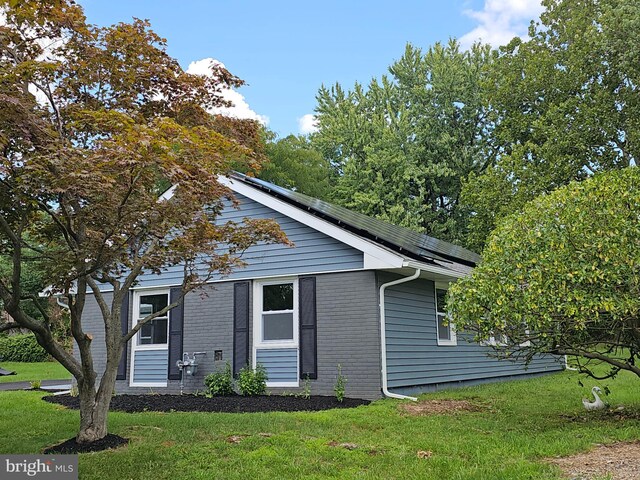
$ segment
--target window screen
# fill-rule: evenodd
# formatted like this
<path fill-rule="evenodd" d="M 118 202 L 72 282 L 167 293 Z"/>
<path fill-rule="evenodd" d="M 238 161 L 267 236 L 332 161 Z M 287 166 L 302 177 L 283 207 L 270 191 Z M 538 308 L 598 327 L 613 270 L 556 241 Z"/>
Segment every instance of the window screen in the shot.
<path fill-rule="evenodd" d="M 262 341 L 289 341 L 294 340 L 293 310 L 294 306 L 294 292 L 293 283 L 284 283 L 280 284 L 263 285 Z"/>

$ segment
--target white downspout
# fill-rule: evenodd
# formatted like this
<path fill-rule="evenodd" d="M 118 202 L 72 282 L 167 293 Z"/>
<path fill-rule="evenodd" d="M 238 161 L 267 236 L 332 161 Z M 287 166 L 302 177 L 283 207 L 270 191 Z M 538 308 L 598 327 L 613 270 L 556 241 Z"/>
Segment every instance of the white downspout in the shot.
<path fill-rule="evenodd" d="M 564 355 L 564 368 L 565 370 L 574 371 L 578 371 L 578 369 L 577 368 L 569 367 L 568 362 L 568 356 L 566 355 Z"/>
<path fill-rule="evenodd" d="M 406 399 L 414 401 L 418 398 L 409 396 L 393 393 L 388 390 L 387 370 L 386 330 L 385 305 L 385 292 L 386 288 L 392 286 L 411 281 L 416 279 L 421 275 L 421 271 L 418 267 L 412 276 L 403 278 L 383 284 L 380 287 L 379 293 L 380 297 L 379 307 L 380 311 L 380 328 L 381 350 L 381 366 L 382 388 L 383 394 L 387 397 L 399 399 Z"/>

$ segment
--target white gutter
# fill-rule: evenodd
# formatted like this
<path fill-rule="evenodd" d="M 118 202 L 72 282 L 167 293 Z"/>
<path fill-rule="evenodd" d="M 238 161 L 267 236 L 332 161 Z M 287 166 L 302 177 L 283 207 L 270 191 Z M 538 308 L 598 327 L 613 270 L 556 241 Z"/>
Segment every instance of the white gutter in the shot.
<path fill-rule="evenodd" d="M 418 267 L 412 276 L 403 278 L 383 284 L 380 287 L 379 293 L 380 297 L 379 307 L 380 311 L 380 328 L 381 350 L 381 366 L 382 388 L 383 394 L 387 397 L 399 399 L 406 399 L 414 401 L 418 398 L 394 393 L 388 391 L 387 366 L 386 333 L 385 304 L 385 291 L 387 287 L 397 285 L 417 279 L 421 275 L 421 271 Z"/>
<path fill-rule="evenodd" d="M 403 262 L 403 267 L 414 268 L 427 272 L 444 275 L 449 277 L 458 279 L 463 278 L 469 276 L 469 273 L 458 272 L 439 266 L 434 265 L 426 263 L 413 261 L 409 260 Z"/>

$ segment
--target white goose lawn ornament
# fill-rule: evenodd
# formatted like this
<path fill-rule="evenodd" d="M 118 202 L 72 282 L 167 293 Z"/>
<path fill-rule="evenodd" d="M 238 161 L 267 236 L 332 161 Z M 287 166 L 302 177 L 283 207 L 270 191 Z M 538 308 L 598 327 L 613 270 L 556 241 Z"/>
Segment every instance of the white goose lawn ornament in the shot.
<path fill-rule="evenodd" d="M 595 398 L 595 402 L 591 402 L 586 398 L 582 398 L 582 402 L 586 410 L 597 410 L 604 409 L 605 405 L 598 395 L 598 393 L 601 393 L 601 389 L 596 386 L 592 388 L 592 393 Z"/>

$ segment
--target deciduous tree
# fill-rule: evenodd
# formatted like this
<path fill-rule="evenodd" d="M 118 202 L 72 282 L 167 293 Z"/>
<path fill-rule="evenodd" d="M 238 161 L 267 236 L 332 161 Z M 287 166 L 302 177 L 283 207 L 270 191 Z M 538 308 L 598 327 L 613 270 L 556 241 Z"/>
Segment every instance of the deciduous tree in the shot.
<path fill-rule="evenodd" d="M 459 199 L 462 180 L 482 167 L 485 157 L 483 137 L 490 126 L 486 123 L 479 84 L 492 57 L 488 47 L 473 46 L 470 51 L 461 51 L 457 42 L 452 40 L 446 45 L 437 44 L 425 53 L 409 44 L 402 57 L 389 68 L 390 76 L 372 80 L 367 88 L 357 83 L 352 90 L 346 91 L 338 84 L 330 88 L 322 87 L 317 96 L 317 115 L 319 132 L 313 136 L 313 141 L 331 163 L 336 173 L 337 185 L 332 197 L 338 203 L 366 214 L 454 242 L 463 243 L 466 233 L 467 213 L 460 208 Z"/>
<path fill-rule="evenodd" d="M 482 173 L 473 172 L 462 193 L 463 203 L 473 212 L 468 243 L 471 248 L 481 250 L 487 236 L 502 218 L 522 208 L 524 204 L 539 195 L 575 180 L 583 180 L 596 172 L 636 165 L 640 151 L 640 105 L 638 88 L 640 81 L 640 4 L 635 0 L 544 0 L 546 9 L 538 23 L 531 26 L 528 40 L 515 39 L 502 49 L 482 87 L 494 132 L 486 139 L 492 150 L 487 167 Z"/>
<path fill-rule="evenodd" d="M 325 199 L 329 197 L 331 189 L 331 170 L 329 162 L 313 146 L 308 137 L 290 135 L 284 138 L 268 140 L 265 151 L 267 159 L 258 176 L 262 179 L 272 182 L 280 186 L 304 193 L 315 198 Z"/>
<path fill-rule="evenodd" d="M 82 9 L 70 0 L 0 2 L 7 23 L 0 28 L 0 254 L 12 264 L 0 277 L 0 299 L 15 325 L 33 331 L 39 343 L 76 377 L 80 398 L 80 427 L 77 439 L 81 444 L 97 440 L 107 435 L 107 415 L 123 348 L 143 324 L 175 307 L 182 297 L 215 274 L 223 274 L 242 264 L 240 253 L 257 241 L 287 241 L 275 223 L 267 220 L 247 220 L 239 224 L 215 224 L 215 217 L 229 191 L 218 182 L 218 176 L 227 173 L 232 163 L 243 161 L 257 168 L 261 159 L 248 145 L 254 145 L 260 128 L 257 124 L 232 125 L 234 121 L 211 118 L 206 109 L 224 104 L 220 89 L 239 85 L 243 82 L 218 66 L 212 65 L 210 77 L 189 75 L 165 52 L 165 41 L 153 32 L 146 21 L 138 20 L 103 28 L 87 24 Z M 184 273 L 180 298 L 123 333 L 120 320 L 122 300 L 143 272 L 160 273 L 165 267 L 181 265 Z M 27 264 L 36 264 L 46 285 L 69 302 L 72 335 L 80 356 L 71 356 L 53 336 L 50 316 L 23 282 Z M 85 306 L 92 295 L 99 307 L 104 323 L 107 363 L 103 372 L 95 372 L 91 349 L 93 336 L 83 326 Z M 41 315 L 33 316 L 23 304 L 31 299 Z M 173 194 L 161 196 L 164 186 L 174 185 Z M 102 294 L 104 286 L 113 291 L 109 297 Z"/>
<path fill-rule="evenodd" d="M 450 314 L 458 329 L 474 331 L 478 340 L 497 339 L 496 352 L 502 357 L 530 360 L 534 354 L 545 353 L 575 356 L 581 371 L 594 375 L 590 362 L 609 363 L 611 376 L 624 369 L 640 375 L 640 227 L 640 171 L 636 166 L 621 170 L 603 173 L 582 182 L 574 182 L 527 204 L 521 213 L 510 216 L 492 234 L 483 253 L 483 260 L 470 277 L 458 281 L 449 291 Z"/>

